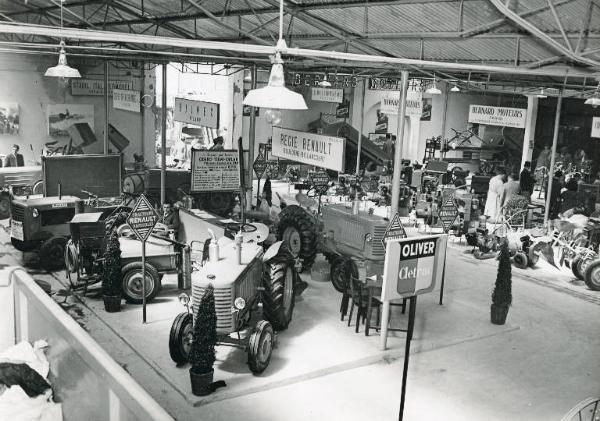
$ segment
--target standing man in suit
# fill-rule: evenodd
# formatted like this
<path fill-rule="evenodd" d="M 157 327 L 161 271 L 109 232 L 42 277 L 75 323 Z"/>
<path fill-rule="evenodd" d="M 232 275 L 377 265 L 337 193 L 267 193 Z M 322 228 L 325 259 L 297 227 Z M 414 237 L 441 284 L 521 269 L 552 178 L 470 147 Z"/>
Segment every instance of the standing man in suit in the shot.
<path fill-rule="evenodd" d="M 4 162 L 4 167 L 23 167 L 24 165 L 24 160 L 23 155 L 18 153 L 20 148 L 17 144 L 14 144 L 12 148 L 12 152 L 5 157 Z"/>

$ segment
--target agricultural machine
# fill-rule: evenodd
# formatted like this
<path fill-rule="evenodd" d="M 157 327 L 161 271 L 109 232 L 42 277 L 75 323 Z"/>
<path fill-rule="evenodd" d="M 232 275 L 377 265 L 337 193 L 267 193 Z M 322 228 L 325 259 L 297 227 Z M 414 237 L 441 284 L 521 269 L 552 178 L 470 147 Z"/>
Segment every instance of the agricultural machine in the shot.
<path fill-rule="evenodd" d="M 238 232 L 234 241 L 226 237 L 209 239 L 207 259 L 203 258 L 201 264 L 197 271 L 192 272 L 191 306 L 189 297 L 185 294 L 180 295 L 180 301 L 187 307 L 187 311 L 179 314 L 174 320 L 169 337 L 169 347 L 171 359 L 179 365 L 187 362 L 192 340 L 194 314 L 207 287 L 213 284 L 217 321 L 218 344 L 237 347 L 247 351 L 249 368 L 254 373 L 259 373 L 265 370 L 269 364 L 275 341 L 274 330 L 285 330 L 291 320 L 295 302 L 295 286 L 299 278 L 294 264 L 294 260 L 281 241 L 272 245 L 265 251 L 259 243 L 261 239 L 256 237 L 257 232 L 266 231 L 256 229 L 263 224 L 239 224 L 235 227 L 227 227 Z"/>

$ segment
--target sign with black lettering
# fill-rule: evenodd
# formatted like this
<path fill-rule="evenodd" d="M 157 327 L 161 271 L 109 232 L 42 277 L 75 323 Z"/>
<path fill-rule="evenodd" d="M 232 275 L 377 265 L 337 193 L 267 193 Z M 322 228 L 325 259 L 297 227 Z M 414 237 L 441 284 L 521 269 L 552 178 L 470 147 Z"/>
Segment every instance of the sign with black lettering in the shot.
<path fill-rule="evenodd" d="M 401 222 L 400 218 L 399 213 L 396 213 L 388 225 L 381 240 L 383 244 L 384 248 L 385 248 L 388 242 L 392 240 L 402 239 L 403 238 L 407 238 L 406 232 Z"/>
<path fill-rule="evenodd" d="M 482 105 L 470 105 L 468 120 L 469 123 L 474 123 L 498 126 L 512 127 L 517 128 L 525 128 L 525 125 L 527 110 L 523 109 L 506 107 L 498 107 Z"/>
<path fill-rule="evenodd" d="M 181 98 L 175 98 L 175 103 L 173 111 L 173 120 L 194 125 L 218 129 L 219 127 L 219 104 L 202 101 L 193 100 Z"/>
<path fill-rule="evenodd" d="M 140 113 L 140 91 L 127 90 L 115 89 L 113 91 L 113 108 L 118 109 Z"/>
<path fill-rule="evenodd" d="M 99 96 L 104 95 L 104 79 L 71 79 L 71 96 Z M 123 81 L 111 80 L 108 82 L 109 90 L 108 95 L 113 95 L 114 89 L 125 90 L 133 90 L 133 81 Z"/>
<path fill-rule="evenodd" d="M 437 281 L 441 280 L 444 263 L 444 258 L 447 241 L 447 234 L 430 236 L 405 238 L 390 240 L 387 244 L 384 266 L 382 293 L 381 299 L 385 301 L 400 298 L 405 298 L 433 291 Z"/>
<path fill-rule="evenodd" d="M 159 220 L 159 216 L 146 197 L 142 194 L 138 199 L 126 221 L 140 241 L 145 242 L 150 235 L 152 230 L 158 221 Z"/>
<path fill-rule="evenodd" d="M 263 154 L 261 150 L 259 148 L 259 152 L 255 160 L 253 165 L 253 169 L 258 179 L 262 178 L 263 175 L 267 167 L 267 163 Z"/>
<path fill-rule="evenodd" d="M 443 229 L 446 234 L 453 224 L 456 219 L 458 215 L 458 209 L 454 200 L 453 195 L 447 195 L 444 197 L 443 195 L 443 201 L 441 206 L 438 212 L 438 216 L 441 223 Z"/>
<path fill-rule="evenodd" d="M 345 142 L 344 138 L 297 131 L 278 127 L 273 127 L 272 148 L 272 156 L 291 160 L 340 172 L 344 171 Z"/>
<path fill-rule="evenodd" d="M 222 191 L 239 191 L 240 185 L 239 154 L 237 150 L 192 150 L 191 192 Z"/>

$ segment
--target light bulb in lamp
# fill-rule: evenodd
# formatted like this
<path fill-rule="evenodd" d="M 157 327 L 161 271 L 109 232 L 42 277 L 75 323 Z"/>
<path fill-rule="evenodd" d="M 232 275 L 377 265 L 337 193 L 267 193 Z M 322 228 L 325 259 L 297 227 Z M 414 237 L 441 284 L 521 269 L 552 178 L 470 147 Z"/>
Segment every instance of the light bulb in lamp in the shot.
<path fill-rule="evenodd" d="M 282 118 L 282 114 L 280 110 L 278 109 L 267 109 L 265 112 L 265 117 L 267 122 L 272 125 L 275 126 L 281 124 Z"/>

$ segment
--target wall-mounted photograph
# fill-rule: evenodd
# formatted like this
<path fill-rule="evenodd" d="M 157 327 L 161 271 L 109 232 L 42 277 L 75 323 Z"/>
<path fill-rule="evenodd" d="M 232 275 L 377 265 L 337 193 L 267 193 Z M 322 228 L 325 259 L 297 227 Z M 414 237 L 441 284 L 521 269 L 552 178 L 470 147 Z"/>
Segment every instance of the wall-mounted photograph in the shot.
<path fill-rule="evenodd" d="M 0 103 L 0 135 L 19 135 L 19 105 L 16 103 Z"/>
<path fill-rule="evenodd" d="M 48 134 L 51 136 L 68 136 L 68 128 L 77 123 L 88 123 L 93 132 L 94 126 L 94 106 L 90 104 L 48 104 L 47 108 L 48 128 Z"/>

